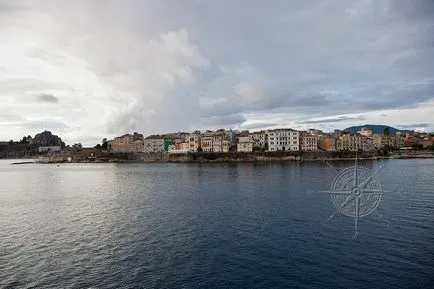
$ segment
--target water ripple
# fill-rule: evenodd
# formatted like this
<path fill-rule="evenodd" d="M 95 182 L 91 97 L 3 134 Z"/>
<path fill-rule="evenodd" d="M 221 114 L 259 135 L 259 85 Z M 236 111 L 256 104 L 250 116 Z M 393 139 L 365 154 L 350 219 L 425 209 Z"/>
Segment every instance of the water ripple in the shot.
<path fill-rule="evenodd" d="M 8 180 L 0 190 L 0 287 L 9 288 L 367 288 L 409 288 L 416 285 L 426 289 L 432 282 L 434 251 L 434 162 L 430 160 L 398 160 L 386 162 L 380 178 L 388 192 L 384 196 L 377 213 L 361 219 L 359 223 L 359 237 L 353 240 L 354 220 L 339 214 L 326 223 L 334 209 L 328 195 L 318 194 L 306 198 L 306 190 L 320 191 L 329 188 L 334 173 L 320 163 L 298 164 L 151 164 L 117 165 L 100 164 L 64 165 L 60 168 L 51 165 L 12 167 L 0 163 L 1 180 Z M 374 167 L 379 164 L 374 161 L 364 165 Z"/>

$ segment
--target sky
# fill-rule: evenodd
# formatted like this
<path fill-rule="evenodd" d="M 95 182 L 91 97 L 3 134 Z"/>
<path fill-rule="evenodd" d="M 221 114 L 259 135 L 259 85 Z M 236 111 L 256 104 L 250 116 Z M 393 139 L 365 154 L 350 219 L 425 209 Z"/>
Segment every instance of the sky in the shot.
<path fill-rule="evenodd" d="M 103 137 L 111 138 L 127 133 L 137 132 L 146 134 L 226 128 L 256 130 L 281 127 L 300 129 L 318 128 L 325 131 L 366 124 L 385 124 L 400 128 L 434 132 L 434 0 L 328 0 L 321 1 L 299 0 L 92 0 L 0 0 L 0 140 L 19 139 L 48 129 L 68 144 L 80 142 L 85 145 L 96 145 Z"/>

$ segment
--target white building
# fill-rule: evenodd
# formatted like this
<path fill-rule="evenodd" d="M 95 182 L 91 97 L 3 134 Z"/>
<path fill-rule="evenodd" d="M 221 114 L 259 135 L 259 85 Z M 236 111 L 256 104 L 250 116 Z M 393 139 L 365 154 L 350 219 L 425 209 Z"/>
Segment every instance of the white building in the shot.
<path fill-rule="evenodd" d="M 61 146 L 40 146 L 38 149 L 38 150 L 40 153 L 45 152 L 56 152 L 61 151 Z"/>
<path fill-rule="evenodd" d="M 145 139 L 144 141 L 143 152 L 148 153 L 164 152 L 164 139 Z"/>
<path fill-rule="evenodd" d="M 188 146 L 188 149 L 192 151 L 197 152 L 199 147 L 200 147 L 200 133 L 192 133 L 194 134 L 190 134 L 186 137 L 185 141 Z"/>
<path fill-rule="evenodd" d="M 277 129 L 268 131 L 268 151 L 299 151 L 299 132 L 292 129 Z"/>
<path fill-rule="evenodd" d="M 171 154 L 186 154 L 192 150 L 186 147 L 188 146 L 184 143 L 176 145 L 174 144 L 169 146 L 168 149 L 168 153 Z"/>

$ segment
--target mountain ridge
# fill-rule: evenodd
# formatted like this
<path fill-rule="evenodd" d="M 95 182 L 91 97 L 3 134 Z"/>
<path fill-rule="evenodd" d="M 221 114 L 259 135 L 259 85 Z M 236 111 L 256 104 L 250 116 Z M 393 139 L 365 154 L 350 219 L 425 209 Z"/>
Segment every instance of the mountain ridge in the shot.
<path fill-rule="evenodd" d="M 345 129 L 343 130 L 348 131 L 349 131 L 352 133 L 356 133 L 363 128 L 369 128 L 371 129 L 373 134 L 383 134 L 383 133 L 386 127 L 387 128 L 389 129 L 389 134 L 392 135 L 396 135 L 396 132 L 401 131 L 403 131 L 402 130 L 386 125 L 380 125 L 367 124 L 363 125 L 357 126 L 352 126 Z"/>

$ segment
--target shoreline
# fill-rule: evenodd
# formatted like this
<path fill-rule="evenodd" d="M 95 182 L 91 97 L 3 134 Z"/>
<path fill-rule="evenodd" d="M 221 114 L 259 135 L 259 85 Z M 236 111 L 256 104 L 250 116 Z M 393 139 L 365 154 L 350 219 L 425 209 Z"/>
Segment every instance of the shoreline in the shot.
<path fill-rule="evenodd" d="M 163 160 L 140 160 L 114 159 L 106 160 L 108 159 L 80 160 L 44 162 L 35 161 L 36 164 L 48 164 L 71 163 L 79 164 L 80 163 L 91 163 L 95 164 L 99 163 L 124 164 L 157 163 L 160 164 L 167 163 L 182 164 L 213 163 L 286 163 L 319 162 L 329 162 L 352 161 L 356 159 L 355 157 L 337 157 L 335 158 L 318 158 L 314 159 L 292 158 L 278 158 L 244 159 L 203 159 L 199 160 L 185 159 Z M 434 159 L 434 155 L 418 155 L 410 156 L 406 155 L 404 156 L 386 156 L 364 157 L 358 157 L 356 158 L 361 161 L 378 160 L 392 160 L 415 159 Z M 23 162 L 18 164 L 24 164 Z"/>
<path fill-rule="evenodd" d="M 41 156 L 37 159 L 12 159 L 14 165 L 36 163 L 40 164 L 53 163 L 262 163 L 310 162 L 323 162 L 328 161 L 332 162 L 339 161 L 349 161 L 357 159 L 362 161 L 367 160 L 402 159 L 427 159 L 434 158 L 434 152 L 429 151 L 425 151 L 406 153 L 392 153 L 388 155 L 382 155 L 377 152 L 362 152 L 358 153 L 345 151 L 339 152 L 260 152 L 242 153 L 238 152 L 220 153 L 206 152 L 182 154 L 152 153 L 114 153 L 97 151 L 90 153 L 79 152 L 56 155 L 47 155 Z"/>

